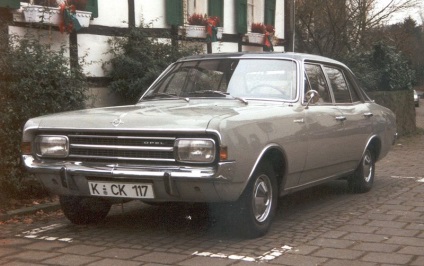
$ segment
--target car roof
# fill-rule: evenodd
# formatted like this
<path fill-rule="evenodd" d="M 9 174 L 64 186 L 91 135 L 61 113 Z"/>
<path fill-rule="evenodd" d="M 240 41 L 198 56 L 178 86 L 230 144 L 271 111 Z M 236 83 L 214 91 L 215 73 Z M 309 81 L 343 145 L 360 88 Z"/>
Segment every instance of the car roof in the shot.
<path fill-rule="evenodd" d="M 254 52 L 256 53 L 248 52 L 241 52 L 237 53 L 226 53 L 206 54 L 190 56 L 179 59 L 178 61 L 186 61 L 208 59 L 222 59 L 231 58 L 236 59 L 234 58 L 242 59 L 240 58 L 247 59 L 264 58 L 283 59 L 290 59 L 300 61 L 314 61 L 342 65 L 344 66 L 344 64 L 336 60 L 323 56 L 310 54 L 289 52 L 285 53 L 267 52 Z"/>

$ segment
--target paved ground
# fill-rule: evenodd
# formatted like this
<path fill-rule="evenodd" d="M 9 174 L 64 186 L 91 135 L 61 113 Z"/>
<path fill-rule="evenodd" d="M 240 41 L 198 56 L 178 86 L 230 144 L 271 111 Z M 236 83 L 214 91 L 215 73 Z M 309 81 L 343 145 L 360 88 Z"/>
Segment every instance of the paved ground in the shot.
<path fill-rule="evenodd" d="M 137 202 L 114 207 L 104 223 L 98 225 L 82 226 L 73 225 L 61 216 L 30 224 L 20 223 L 0 225 L 0 264 L 5 265 L 209 265 L 253 265 L 258 263 L 272 265 L 424 265 L 424 134 L 414 137 L 401 139 L 387 157 L 377 164 L 376 181 L 372 191 L 365 194 L 352 194 L 347 191 L 345 182 L 336 181 L 282 198 L 279 202 L 278 214 L 269 233 L 263 238 L 248 240 L 238 238 L 221 225 L 210 219 L 203 208 L 164 208 L 149 206 Z M 417 109 L 417 126 L 424 128 L 424 105 Z"/>

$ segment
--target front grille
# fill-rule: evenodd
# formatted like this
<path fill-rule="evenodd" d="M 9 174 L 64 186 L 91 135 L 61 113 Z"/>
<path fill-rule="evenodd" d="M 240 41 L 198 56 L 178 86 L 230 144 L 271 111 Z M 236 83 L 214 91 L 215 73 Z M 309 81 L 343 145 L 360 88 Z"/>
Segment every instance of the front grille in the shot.
<path fill-rule="evenodd" d="M 175 137 L 160 137 L 138 136 L 124 136 L 102 135 L 90 135 L 86 134 L 82 135 L 74 134 L 76 135 L 68 135 L 70 146 L 70 153 L 69 157 L 75 159 L 100 160 L 106 160 L 139 161 L 175 162 L 174 155 L 174 147 Z"/>

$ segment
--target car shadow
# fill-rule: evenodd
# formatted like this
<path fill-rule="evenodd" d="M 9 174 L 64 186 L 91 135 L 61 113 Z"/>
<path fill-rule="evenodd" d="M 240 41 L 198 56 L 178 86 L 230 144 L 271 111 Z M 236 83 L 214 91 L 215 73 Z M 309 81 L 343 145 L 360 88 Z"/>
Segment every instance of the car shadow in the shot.
<path fill-rule="evenodd" d="M 85 227 L 96 228 L 96 230 L 107 230 L 108 234 L 114 231 L 121 234 L 137 234 L 142 240 L 145 235 L 152 235 L 163 237 L 171 237 L 195 235 L 197 237 L 201 236 L 209 238 L 230 239 L 241 238 L 234 231 L 225 218 L 219 215 L 219 210 L 215 206 L 213 212 L 207 204 L 166 203 L 159 205 L 151 205 L 138 201 L 132 201 L 127 203 L 114 205 L 111 211 L 104 221 L 98 224 L 85 226 Z M 274 224 L 280 224 L 287 220 L 292 216 L 301 215 L 305 210 L 317 208 L 318 205 L 324 205 L 332 201 L 337 201 L 341 198 L 352 196 L 349 192 L 345 181 L 333 181 L 321 185 L 287 195 L 279 199 L 278 204 L 278 209 L 274 220 Z M 84 226 L 70 225 L 71 226 L 82 227 Z"/>

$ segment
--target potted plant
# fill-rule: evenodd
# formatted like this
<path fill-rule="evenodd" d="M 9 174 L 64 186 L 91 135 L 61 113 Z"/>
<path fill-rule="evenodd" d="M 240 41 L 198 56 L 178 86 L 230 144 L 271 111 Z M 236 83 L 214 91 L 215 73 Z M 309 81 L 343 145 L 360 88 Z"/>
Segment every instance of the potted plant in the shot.
<path fill-rule="evenodd" d="M 266 25 L 262 24 L 264 23 L 252 23 L 251 26 L 251 32 L 247 34 L 248 40 L 249 43 L 260 44 L 266 46 L 269 51 L 273 51 L 273 38 L 275 33 L 275 29 L 273 25 L 270 24 Z"/>
<path fill-rule="evenodd" d="M 217 39 L 221 39 L 223 30 L 220 26 L 220 19 L 215 16 L 209 17 L 206 15 L 195 13 L 187 18 L 188 25 L 185 26 L 185 36 L 189 38 L 195 38 L 210 39 L 212 42 L 215 38 Z M 216 31 L 216 33 L 212 32 Z"/>
<path fill-rule="evenodd" d="M 189 16 L 187 20 L 188 24 L 185 28 L 185 36 L 189 38 L 206 38 L 206 32 L 205 28 L 206 24 L 206 15 L 198 14 L 199 13 L 195 13 L 190 16 Z"/>
<path fill-rule="evenodd" d="M 264 43 L 264 39 L 266 30 L 265 25 L 262 23 L 252 23 L 251 26 L 251 32 L 249 33 L 247 33 L 249 43 L 262 44 Z"/>
<path fill-rule="evenodd" d="M 59 26 L 61 32 L 70 32 L 74 30 L 78 30 L 82 27 L 88 27 L 91 16 L 91 12 L 84 11 L 87 1 L 88 0 L 69 0 L 61 1 L 58 5 L 56 1 L 48 0 L 40 0 L 32 2 L 33 4 L 26 5 L 22 7 L 25 21 L 32 23 L 43 23 L 43 24 Z M 43 4 L 41 5 L 35 5 L 37 4 Z"/>

